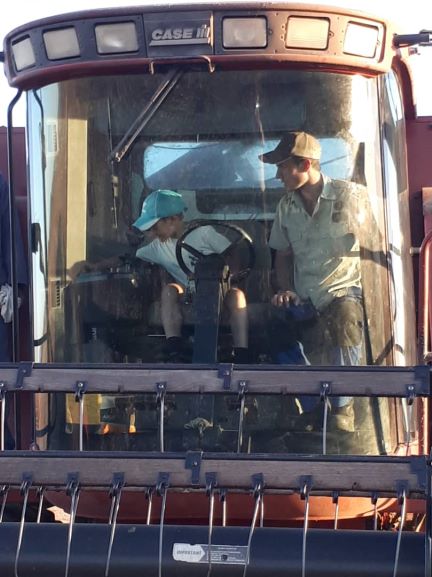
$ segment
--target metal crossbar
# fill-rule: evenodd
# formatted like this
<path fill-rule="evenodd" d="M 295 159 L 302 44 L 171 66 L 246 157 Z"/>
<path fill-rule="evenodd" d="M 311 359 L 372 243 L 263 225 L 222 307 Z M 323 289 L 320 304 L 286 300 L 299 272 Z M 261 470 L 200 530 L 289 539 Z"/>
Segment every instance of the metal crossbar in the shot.
<path fill-rule="evenodd" d="M 217 477 L 218 485 L 230 491 L 248 491 L 252 489 L 251 480 L 256 474 L 263 474 L 266 494 L 298 491 L 304 484 L 304 478 L 310 479 L 310 489 L 314 494 L 331 495 L 337 490 L 339 496 L 346 495 L 372 496 L 377 492 L 383 497 L 400 495 L 403 490 L 409 498 L 425 498 L 428 484 L 428 458 L 421 457 L 314 457 L 279 455 L 223 455 L 212 453 L 203 453 L 199 470 L 191 471 L 185 467 L 188 454 L 170 453 L 131 453 L 126 454 L 99 452 L 80 453 L 72 452 L 20 452 L 0 453 L 0 484 L 8 486 L 19 486 L 24 474 L 31 473 L 33 485 L 56 488 L 67 486 L 69 472 L 73 471 L 79 481 L 80 488 L 109 489 L 112 485 L 112 471 L 121 471 L 126 489 L 156 486 L 159 473 L 165 470 L 170 476 L 170 490 L 206 490 L 206 475 L 213 472 Z"/>
<path fill-rule="evenodd" d="M 350 531 L 310 528 L 307 532 L 307 557 L 304 564 L 306 577 L 344 577 L 351 575 L 366 577 L 391 577 L 395 566 L 395 552 L 398 535 L 392 531 Z M 187 577 L 191 575 L 205 575 L 209 564 L 204 553 L 200 562 L 193 564 L 175 559 L 173 549 L 187 543 L 194 550 L 207 544 L 208 527 L 164 526 L 162 563 L 159 558 L 160 525 L 118 524 L 110 567 L 109 577 L 156 575 L 161 564 L 163 577 Z M 272 577 L 300 577 L 301 569 L 302 528 L 255 528 L 251 545 L 248 575 Z M 38 525 L 28 522 L 20 559 L 19 576 L 34 575 L 46 577 L 64 576 L 65 566 L 63 553 L 67 536 L 67 526 L 55 523 Z M 77 523 L 74 530 L 72 551 L 73 575 L 103 575 L 111 526 L 105 523 Z M 234 565 L 229 556 L 236 553 L 244 555 L 250 527 L 217 527 L 213 531 L 213 546 L 221 550 L 220 559 L 212 561 L 212 577 L 241 576 L 244 571 L 244 564 Z M 405 531 L 401 540 L 397 577 L 429 577 L 425 564 L 423 534 Z M 0 525 L 0 574 L 4 577 L 14 577 L 10 560 L 10 551 L 16 547 L 17 532 L 12 523 Z M 222 559 L 224 552 L 228 560 Z"/>
<path fill-rule="evenodd" d="M 429 366 L 407 367 L 299 367 L 263 365 L 255 367 L 224 365 L 215 366 L 203 365 L 159 365 L 144 367 L 140 365 L 54 365 L 21 363 L 14 365 L 3 365 L 0 370 L 3 394 L 24 390 L 38 392 L 64 392 L 76 395 L 78 382 L 87 392 L 100 393 L 132 393 L 155 392 L 157 384 L 164 383 L 165 393 L 228 393 L 238 394 L 241 386 L 250 394 L 284 394 L 321 395 L 323 383 L 328 385 L 328 396 L 379 396 L 400 397 L 427 396 L 431 394 L 430 370 Z"/>

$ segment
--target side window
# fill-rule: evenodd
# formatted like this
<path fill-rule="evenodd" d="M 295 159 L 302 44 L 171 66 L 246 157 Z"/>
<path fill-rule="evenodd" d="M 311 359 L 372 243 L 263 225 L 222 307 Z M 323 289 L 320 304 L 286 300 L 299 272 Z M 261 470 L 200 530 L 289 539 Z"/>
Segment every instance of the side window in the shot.
<path fill-rule="evenodd" d="M 391 73 L 386 76 L 384 81 L 382 117 L 383 121 L 384 151 L 386 170 L 392 172 L 389 175 L 397 188 L 399 193 L 407 189 L 406 155 L 404 134 L 405 128 L 400 91 L 398 83 L 395 74 Z"/>
<path fill-rule="evenodd" d="M 393 332 L 395 343 L 395 365 L 404 364 L 404 355 L 411 345 L 406 335 L 405 319 L 404 314 L 397 305 L 404 301 L 404 276 L 411 266 L 411 259 L 408 252 L 410 244 L 408 205 L 407 162 L 407 157 L 405 145 L 405 126 L 402 107 L 402 101 L 397 79 L 394 74 L 390 73 L 383 79 L 381 104 L 382 130 L 383 137 L 382 144 L 387 220 L 388 253 L 389 267 L 391 274 L 390 284 L 391 290 Z"/>

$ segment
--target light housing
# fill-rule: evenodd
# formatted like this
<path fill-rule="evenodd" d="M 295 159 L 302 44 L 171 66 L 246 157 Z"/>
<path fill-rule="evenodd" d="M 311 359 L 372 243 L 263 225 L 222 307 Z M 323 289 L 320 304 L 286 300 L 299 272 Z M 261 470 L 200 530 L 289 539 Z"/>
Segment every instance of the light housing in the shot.
<path fill-rule="evenodd" d="M 267 47 L 267 19 L 263 16 L 255 17 L 234 18 L 228 17 L 223 19 L 222 26 L 223 47 L 230 49 L 263 48 Z"/>
<path fill-rule="evenodd" d="M 12 52 L 15 64 L 16 70 L 20 71 L 33 66 L 36 64 L 36 59 L 30 37 L 26 37 L 12 44 Z"/>
<path fill-rule="evenodd" d="M 323 50 L 327 48 L 328 44 L 330 25 L 330 20 L 327 18 L 314 18 L 292 16 L 288 18 L 285 44 L 287 48 Z"/>
<path fill-rule="evenodd" d="M 379 28 L 374 26 L 366 25 L 354 22 L 349 22 L 346 29 L 343 49 L 344 53 L 370 58 L 374 58 L 376 53 L 379 37 Z"/>
<path fill-rule="evenodd" d="M 43 37 L 48 60 L 57 60 L 67 58 L 72 58 L 80 55 L 80 49 L 77 34 L 74 27 L 67 27 L 67 28 L 45 31 Z"/>
<path fill-rule="evenodd" d="M 103 54 L 126 53 L 138 51 L 139 47 L 137 32 L 135 22 L 117 22 L 119 23 L 107 24 L 99 24 L 95 26 L 95 32 L 97 48 L 98 53 Z"/>

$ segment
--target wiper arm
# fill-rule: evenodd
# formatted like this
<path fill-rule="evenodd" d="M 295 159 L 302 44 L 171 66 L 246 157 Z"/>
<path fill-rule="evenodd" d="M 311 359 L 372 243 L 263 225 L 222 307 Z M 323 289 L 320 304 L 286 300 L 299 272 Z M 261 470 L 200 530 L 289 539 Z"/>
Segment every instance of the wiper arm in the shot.
<path fill-rule="evenodd" d="M 142 111 L 110 154 L 110 161 L 115 161 L 120 163 L 144 128 L 152 118 L 159 108 L 176 85 L 183 74 L 183 69 L 176 68 L 168 74 L 167 78 L 164 79 L 158 87 L 151 98 Z"/>

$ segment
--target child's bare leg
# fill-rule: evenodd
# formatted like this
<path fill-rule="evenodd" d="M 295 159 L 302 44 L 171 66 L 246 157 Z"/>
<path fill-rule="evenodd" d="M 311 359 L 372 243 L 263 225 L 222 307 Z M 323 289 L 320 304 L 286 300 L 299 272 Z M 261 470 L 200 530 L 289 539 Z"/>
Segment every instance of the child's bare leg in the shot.
<path fill-rule="evenodd" d="M 225 304 L 228 309 L 230 317 L 230 323 L 232 334 L 234 348 L 248 348 L 248 318 L 246 298 L 242 290 L 237 288 L 233 288 L 228 291 L 225 300 Z"/>
<path fill-rule="evenodd" d="M 166 337 L 168 339 L 172 337 L 181 337 L 182 324 L 183 320 L 182 318 L 181 307 L 179 296 L 183 294 L 183 288 L 179 285 L 175 283 L 171 283 L 163 286 L 161 297 L 161 318 Z"/>

